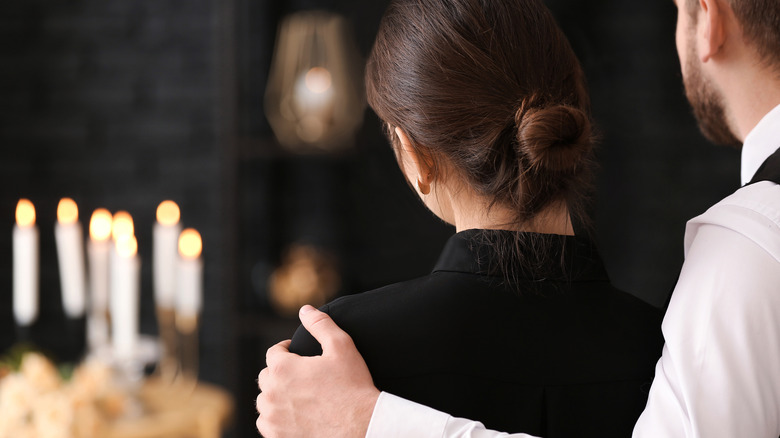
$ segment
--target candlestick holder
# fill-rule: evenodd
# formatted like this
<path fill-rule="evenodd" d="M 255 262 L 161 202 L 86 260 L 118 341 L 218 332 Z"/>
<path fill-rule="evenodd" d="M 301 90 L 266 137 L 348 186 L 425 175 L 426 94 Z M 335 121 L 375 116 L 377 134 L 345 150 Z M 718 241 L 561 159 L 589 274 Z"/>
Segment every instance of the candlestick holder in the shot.
<path fill-rule="evenodd" d="M 157 369 L 157 373 L 160 379 L 165 382 L 170 383 L 175 381 L 181 370 L 178 349 L 178 338 L 176 326 L 176 317 L 174 308 L 158 306 L 156 310 L 158 322 L 159 333 L 162 344 L 162 354 Z"/>
<path fill-rule="evenodd" d="M 124 349 L 118 350 L 109 346 L 110 358 L 110 363 L 114 372 L 115 381 L 117 385 L 127 397 L 124 407 L 123 418 L 137 418 L 143 415 L 143 406 L 139 395 L 145 376 L 144 371 L 146 367 L 159 361 L 161 356 L 159 344 L 155 338 L 147 336 L 141 336 L 131 349 Z"/>
<path fill-rule="evenodd" d="M 113 368 L 115 379 L 115 383 L 125 396 L 126 398 L 123 404 L 122 418 L 131 419 L 140 418 L 143 414 L 143 405 L 140 399 L 139 394 L 142 384 L 144 375 L 143 370 L 144 367 L 143 362 L 136 357 L 115 360 Z"/>
<path fill-rule="evenodd" d="M 198 376 L 198 317 L 195 315 L 186 315 L 176 314 L 176 327 L 179 333 L 180 340 L 179 349 L 179 355 L 181 366 L 181 380 L 186 384 L 196 384 Z"/>
<path fill-rule="evenodd" d="M 105 349 L 110 343 L 110 336 L 109 332 L 110 326 L 110 316 L 108 311 L 100 311 L 92 310 L 87 318 L 87 330 L 88 354 L 91 355 L 98 351 Z"/>

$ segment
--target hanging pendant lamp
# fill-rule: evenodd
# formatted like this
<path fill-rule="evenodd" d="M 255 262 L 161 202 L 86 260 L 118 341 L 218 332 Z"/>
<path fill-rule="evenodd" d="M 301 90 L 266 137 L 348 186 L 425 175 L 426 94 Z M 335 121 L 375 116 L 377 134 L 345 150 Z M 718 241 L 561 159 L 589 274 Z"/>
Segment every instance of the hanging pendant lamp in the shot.
<path fill-rule="evenodd" d="M 294 152 L 334 152 L 348 148 L 352 144 L 354 133 L 361 126 L 365 104 L 362 74 L 362 63 L 349 33 L 344 18 L 334 14 L 320 11 L 305 11 L 287 16 L 280 26 L 265 95 L 265 111 L 272 129 L 280 144 Z"/>

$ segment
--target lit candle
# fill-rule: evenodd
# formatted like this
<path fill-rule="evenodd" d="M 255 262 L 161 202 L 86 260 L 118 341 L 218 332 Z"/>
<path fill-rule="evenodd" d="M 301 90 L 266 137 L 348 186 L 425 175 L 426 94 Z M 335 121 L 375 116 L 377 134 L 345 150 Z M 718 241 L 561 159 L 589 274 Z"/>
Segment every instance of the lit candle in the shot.
<path fill-rule="evenodd" d="M 176 327 L 181 335 L 180 356 L 182 376 L 188 381 L 197 381 L 198 371 L 198 317 L 202 304 L 202 291 L 203 266 L 200 256 L 202 249 L 202 242 L 200 234 L 195 229 L 186 229 L 180 234 L 178 243 L 179 255 L 176 302 Z"/>
<path fill-rule="evenodd" d="M 181 228 L 179 223 L 180 215 L 180 210 L 175 202 L 169 200 L 161 202 L 156 211 L 157 220 L 153 229 L 153 273 L 155 300 L 158 307 L 169 309 L 174 308 L 176 289 L 177 263 L 178 259 L 177 250 L 177 242 Z"/>
<path fill-rule="evenodd" d="M 195 230 L 190 228 L 183 231 L 179 237 L 178 245 L 180 254 L 177 284 L 176 305 L 177 322 L 180 317 L 184 318 L 197 317 L 201 310 L 203 287 L 202 283 L 203 271 L 203 265 L 200 256 L 202 249 L 202 240 L 200 234 Z"/>
<path fill-rule="evenodd" d="M 112 215 L 107 209 L 97 209 L 92 214 L 89 226 L 89 232 L 90 238 L 87 245 L 87 250 L 89 263 L 90 297 L 91 309 L 88 328 L 89 334 L 90 346 L 95 349 L 108 343 L 108 322 L 107 318 L 109 290 L 109 256 L 111 247 L 109 240 L 112 230 Z"/>
<path fill-rule="evenodd" d="M 128 360 L 134 357 L 139 335 L 139 285 L 140 261 L 137 255 L 137 242 L 135 236 L 124 234 L 119 234 L 115 242 L 115 252 L 112 258 L 110 303 L 112 338 L 115 357 L 120 360 Z"/>
<path fill-rule="evenodd" d="M 139 290 L 139 284 L 140 262 L 137 256 L 137 241 L 134 236 L 134 223 L 130 214 L 125 211 L 120 211 L 114 214 L 112 221 L 112 238 L 114 242 L 114 248 L 110 256 L 110 279 L 109 308 L 111 316 L 111 324 L 112 340 L 115 356 L 120 359 L 125 360 L 132 358 L 138 338 Z"/>
<path fill-rule="evenodd" d="M 17 324 L 21 326 L 28 326 L 37 319 L 38 309 L 38 256 L 39 236 L 35 221 L 36 217 L 34 205 L 28 199 L 19 199 L 16 210 L 16 223 L 13 229 L 13 304 L 14 314 Z"/>
<path fill-rule="evenodd" d="M 120 236 L 134 236 L 134 224 L 131 215 L 125 211 L 118 211 L 113 217 L 112 223 L 111 236 L 114 241 L 118 240 Z"/>
<path fill-rule="evenodd" d="M 78 220 L 78 209 L 76 203 L 71 198 L 62 198 L 58 204 L 57 213 L 57 222 L 54 228 L 58 259 L 63 305 L 66 315 L 72 319 L 82 318 L 85 311 L 85 274 L 83 244 L 83 234 L 81 226 Z"/>

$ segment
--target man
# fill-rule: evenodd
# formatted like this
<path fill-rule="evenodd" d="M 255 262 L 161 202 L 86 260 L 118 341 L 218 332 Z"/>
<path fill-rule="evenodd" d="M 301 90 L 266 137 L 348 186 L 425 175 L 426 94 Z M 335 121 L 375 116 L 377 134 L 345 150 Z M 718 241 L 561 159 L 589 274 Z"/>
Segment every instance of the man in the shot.
<path fill-rule="evenodd" d="M 780 3 L 776 0 L 675 0 L 678 8 L 677 44 L 686 92 L 704 135 L 717 143 L 742 144 L 742 184 L 746 185 L 687 224 L 685 239 L 686 260 L 662 325 L 666 342 L 645 409 L 635 428 L 634 437 L 780 437 L 780 184 Z M 326 315 L 307 306 L 300 311 L 303 324 L 323 345 L 323 356 L 302 358 L 286 352 L 287 341 L 270 348 L 267 357 L 268 366 L 259 375 L 258 428 L 267 437 L 297 436 L 390 437 L 481 437 L 514 436 L 485 430 L 480 423 L 451 416 L 376 390 L 366 366 L 347 334 L 338 329 Z"/>

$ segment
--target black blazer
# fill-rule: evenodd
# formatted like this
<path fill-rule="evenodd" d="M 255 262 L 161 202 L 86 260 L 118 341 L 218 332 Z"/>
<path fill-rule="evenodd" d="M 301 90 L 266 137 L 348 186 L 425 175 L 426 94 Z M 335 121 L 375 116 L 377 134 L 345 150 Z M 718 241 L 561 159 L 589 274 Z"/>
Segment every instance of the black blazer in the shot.
<path fill-rule="evenodd" d="M 645 406 L 655 364 L 660 355 L 663 342 L 660 329 L 661 311 L 611 286 L 599 258 L 592 246 L 579 238 L 547 235 L 521 234 L 521 238 L 542 238 L 553 251 L 548 260 L 561 260 L 512 281 L 489 274 L 497 256 L 491 246 L 485 243 L 484 231 L 470 230 L 451 236 L 431 275 L 336 300 L 322 308 L 354 339 L 379 389 L 432 407 L 457 416 L 482 421 L 488 428 L 511 432 L 522 432 L 545 437 L 630 437 L 635 422 Z M 321 355 L 320 345 L 302 328 L 297 329 L 289 350 L 302 355 Z M 490 232 L 504 237 L 513 236 L 512 232 Z"/>

